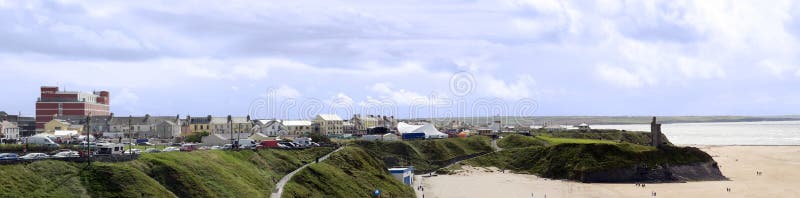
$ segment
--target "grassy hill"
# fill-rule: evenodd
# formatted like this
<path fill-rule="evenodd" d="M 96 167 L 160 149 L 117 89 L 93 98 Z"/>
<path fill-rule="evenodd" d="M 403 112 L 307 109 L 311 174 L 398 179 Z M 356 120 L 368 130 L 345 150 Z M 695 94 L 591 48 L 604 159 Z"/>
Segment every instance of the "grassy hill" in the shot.
<path fill-rule="evenodd" d="M 301 197 L 305 198 L 312 197 L 372 197 L 372 192 L 379 188 L 382 192 L 381 197 L 414 197 L 415 195 L 412 188 L 403 184 L 389 173 L 384 163 L 367 153 L 363 148 L 351 146 L 344 149 L 334 154 L 327 160 L 318 164 L 312 165 L 298 173 L 285 187 L 283 197 L 288 198 Z"/>
<path fill-rule="evenodd" d="M 182 152 L 147 154 L 132 162 L 110 163 L 95 162 L 90 168 L 85 168 L 87 164 L 50 160 L 38 161 L 28 164 L 6 165 L 0 166 L 0 173 L 4 176 L 0 183 L 0 197 L 234 197 L 244 195 L 255 197 L 268 197 L 280 177 L 302 165 L 304 161 L 310 161 L 331 151 L 331 148 L 314 148 L 300 151 L 271 150 L 230 152 L 226 151 Z"/>
<path fill-rule="evenodd" d="M 449 164 L 451 160 L 460 157 L 492 151 L 489 138 L 482 136 L 475 136 L 467 138 L 454 138 L 431 140 L 399 141 L 386 142 L 376 141 L 356 141 L 354 144 L 361 147 L 371 155 L 383 161 L 388 167 L 395 166 L 404 166 L 413 165 L 417 173 L 424 173 L 433 171 Z"/>
<path fill-rule="evenodd" d="M 609 129 L 593 129 L 588 131 L 574 130 L 555 131 L 537 130 L 533 131 L 531 134 L 535 136 L 546 136 L 560 138 L 587 139 L 621 142 L 643 145 L 649 145 L 651 141 L 650 134 L 649 132 L 628 131 Z M 662 138 L 666 143 L 671 144 L 668 140 L 668 138 L 662 134 Z"/>
<path fill-rule="evenodd" d="M 511 170 L 520 173 L 533 174 L 548 178 L 582 180 L 584 175 L 587 174 L 639 166 L 657 166 L 665 164 L 676 165 L 685 165 L 703 162 L 709 162 L 713 160 L 708 154 L 696 148 L 690 147 L 676 147 L 668 146 L 661 149 L 626 143 L 611 144 L 607 143 L 562 143 L 551 146 L 543 147 L 539 146 L 509 149 L 463 162 L 471 166 L 494 167 Z"/>

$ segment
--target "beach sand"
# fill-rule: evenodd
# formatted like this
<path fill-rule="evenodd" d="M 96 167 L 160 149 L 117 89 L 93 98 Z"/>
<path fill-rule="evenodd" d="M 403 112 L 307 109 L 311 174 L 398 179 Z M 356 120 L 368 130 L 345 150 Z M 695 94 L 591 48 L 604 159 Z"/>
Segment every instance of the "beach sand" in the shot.
<path fill-rule="evenodd" d="M 800 197 L 800 146 L 696 146 L 709 153 L 720 164 L 722 172 L 730 181 L 697 182 L 656 184 L 646 184 L 646 187 L 638 187 L 634 184 L 588 184 L 576 182 L 544 179 L 531 175 L 504 173 L 496 171 L 489 172 L 484 168 L 465 167 L 465 172 L 455 175 L 443 175 L 425 178 L 418 176 L 415 187 L 421 182 L 424 187 L 425 198 L 474 197 L 515 197 L 524 198 L 531 197 L 544 198 L 573 197 L 652 197 L 651 192 L 656 192 L 658 197 L 693 197 L 702 198 L 725 197 Z M 763 175 L 757 176 L 755 171 L 762 171 Z M 725 188 L 731 188 L 732 192 L 727 192 Z M 418 197 L 424 192 L 418 192 Z"/>

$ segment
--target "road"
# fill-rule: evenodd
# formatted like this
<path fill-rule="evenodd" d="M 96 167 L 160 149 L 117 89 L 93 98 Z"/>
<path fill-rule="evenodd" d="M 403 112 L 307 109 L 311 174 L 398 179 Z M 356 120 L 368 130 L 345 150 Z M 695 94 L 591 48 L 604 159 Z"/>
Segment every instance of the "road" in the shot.
<path fill-rule="evenodd" d="M 294 175 L 310 165 L 317 163 L 318 162 L 313 162 L 306 164 L 286 175 L 276 184 L 276 191 L 271 194 L 269 198 L 281 198 L 282 196 L 283 190 L 285 185 L 291 180 Z M 343 146 L 321 157 L 319 161 L 321 162 L 325 160 L 331 155 L 345 148 L 345 146 Z"/>

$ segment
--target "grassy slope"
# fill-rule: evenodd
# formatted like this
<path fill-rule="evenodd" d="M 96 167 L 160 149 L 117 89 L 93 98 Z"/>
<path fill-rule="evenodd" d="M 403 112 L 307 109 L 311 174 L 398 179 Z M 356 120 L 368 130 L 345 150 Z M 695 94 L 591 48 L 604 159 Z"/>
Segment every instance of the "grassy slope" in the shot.
<path fill-rule="evenodd" d="M 640 145 L 624 144 L 614 144 L 592 143 L 583 144 L 571 143 L 565 143 L 546 147 L 534 147 L 507 149 L 500 152 L 469 160 L 464 163 L 475 166 L 492 166 L 524 173 L 536 174 L 543 177 L 559 179 L 578 179 L 582 173 L 592 172 L 631 167 L 637 165 L 654 165 L 667 163 L 672 165 L 687 164 L 698 162 L 705 162 L 712 160 L 710 156 L 696 148 L 666 147 L 662 149 L 642 149 Z"/>
<path fill-rule="evenodd" d="M 524 173 L 536 174 L 544 177 L 560 179 L 578 179 L 584 173 L 631 167 L 637 165 L 654 165 L 667 163 L 673 165 L 712 161 L 710 156 L 696 148 L 688 147 L 684 148 L 668 146 L 661 149 L 637 143 L 649 142 L 649 133 L 635 132 L 626 132 L 611 130 L 604 131 L 539 133 L 535 136 L 509 135 L 498 141 L 498 145 L 507 149 L 500 152 L 465 161 L 465 163 L 474 166 L 492 166 Z M 589 137 L 592 139 L 570 138 L 566 137 Z M 541 141 L 547 142 L 547 147 L 542 146 Z"/>
<path fill-rule="evenodd" d="M 383 160 L 387 166 L 400 166 L 413 165 L 418 173 L 433 171 L 445 165 L 452 159 L 462 156 L 492 151 L 489 138 L 482 136 L 475 136 L 467 138 L 454 138 L 431 140 L 401 141 L 386 142 L 374 141 L 356 141 L 355 144 L 362 147 L 371 155 Z"/>
<path fill-rule="evenodd" d="M 529 136 L 520 135 L 516 134 L 509 134 L 511 135 L 506 135 L 501 139 L 497 140 L 497 145 L 502 148 L 507 149 L 516 148 L 520 148 L 534 146 L 543 146 L 546 144 L 543 140 Z"/>
<path fill-rule="evenodd" d="M 170 197 L 231 197 L 246 195 L 253 197 L 268 197 L 274 187 L 273 177 L 277 180 L 287 173 L 302 165 L 304 161 L 309 161 L 332 150 L 331 148 L 316 148 L 300 151 L 271 150 L 231 152 L 215 151 L 184 153 L 180 152 L 170 153 L 147 154 L 132 162 L 116 163 L 94 163 L 91 169 L 81 172 L 85 164 L 71 163 L 51 160 L 34 162 L 29 164 L 8 165 L 0 166 L 0 175 L 5 176 L 0 182 L 0 197 Z"/>
<path fill-rule="evenodd" d="M 634 144 L 649 145 L 651 141 L 649 132 L 622 131 L 620 130 L 604 129 L 600 130 L 596 129 L 593 129 L 587 132 L 578 130 L 556 131 L 537 130 L 533 131 L 532 135 L 541 136 L 545 136 L 561 138 L 591 139 L 600 140 L 605 140 L 619 142 L 626 142 Z M 662 140 L 666 140 L 667 143 L 669 143 L 668 139 L 662 133 Z"/>
<path fill-rule="evenodd" d="M 360 147 L 348 147 L 341 151 L 334 154 L 327 160 L 321 163 L 312 165 L 300 172 L 286 185 L 283 197 L 372 197 L 371 193 L 378 188 L 382 191 L 382 197 L 411 197 L 415 196 L 413 190 L 396 179 L 387 171 L 384 164 L 366 152 Z"/>

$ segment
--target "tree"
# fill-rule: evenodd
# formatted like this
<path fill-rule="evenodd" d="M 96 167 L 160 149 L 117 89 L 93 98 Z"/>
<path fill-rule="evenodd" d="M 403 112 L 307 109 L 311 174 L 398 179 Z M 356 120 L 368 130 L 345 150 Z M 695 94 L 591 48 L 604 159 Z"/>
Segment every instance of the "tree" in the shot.
<path fill-rule="evenodd" d="M 205 131 L 198 133 L 194 133 L 186 137 L 185 141 L 188 142 L 192 142 L 196 143 L 201 142 L 203 137 L 208 136 L 209 136 L 209 133 Z"/>
<path fill-rule="evenodd" d="M 312 141 L 322 144 L 327 144 L 331 143 L 331 142 L 330 138 L 325 135 L 318 133 L 311 133 L 307 135 L 307 136 L 312 139 Z"/>

